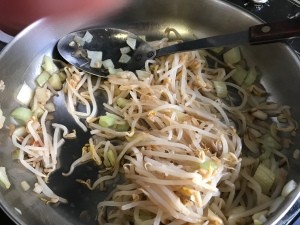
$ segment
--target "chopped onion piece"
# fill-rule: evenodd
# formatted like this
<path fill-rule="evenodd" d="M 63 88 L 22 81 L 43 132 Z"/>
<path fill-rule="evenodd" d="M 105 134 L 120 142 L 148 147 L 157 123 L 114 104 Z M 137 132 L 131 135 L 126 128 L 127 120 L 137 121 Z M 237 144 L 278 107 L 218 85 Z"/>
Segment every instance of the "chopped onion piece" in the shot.
<path fill-rule="evenodd" d="M 103 53 L 102 51 L 93 51 L 87 50 L 87 57 L 91 59 L 97 59 L 101 61 L 102 61 Z"/>
<path fill-rule="evenodd" d="M 48 82 L 54 90 L 58 91 L 62 89 L 62 84 L 61 79 L 59 75 L 55 73 L 56 74 L 51 75 L 51 76 L 48 81 Z"/>
<path fill-rule="evenodd" d="M 254 66 L 250 67 L 250 68 L 246 77 L 243 84 L 246 86 L 250 86 L 251 85 L 256 81 L 257 77 L 257 72 Z"/>
<path fill-rule="evenodd" d="M 100 116 L 99 119 L 99 125 L 103 127 L 110 127 L 114 125 L 116 121 L 116 118 L 109 115 L 104 115 L 106 116 Z"/>
<path fill-rule="evenodd" d="M 58 68 L 53 61 L 54 60 L 50 57 L 46 55 L 45 54 L 43 61 L 43 65 L 41 66 L 45 69 L 44 70 L 51 74 L 56 73 L 54 72 L 58 71 Z"/>
<path fill-rule="evenodd" d="M 264 210 L 264 211 L 259 212 L 253 215 L 252 218 L 255 225 L 261 225 L 267 221 L 266 217 L 268 213 L 268 210 Z"/>
<path fill-rule="evenodd" d="M 6 119 L 7 118 L 3 116 L 3 113 L 1 109 L 0 110 L 0 129 L 3 128 L 4 123 Z"/>
<path fill-rule="evenodd" d="M 271 170 L 261 163 L 258 167 L 255 173 L 253 178 L 259 183 L 261 187 L 264 194 L 267 194 L 272 186 L 275 180 L 275 176 L 273 172 Z"/>
<path fill-rule="evenodd" d="M 300 150 L 299 149 L 295 149 L 295 151 L 293 153 L 293 158 L 295 159 L 299 159 L 300 157 Z"/>
<path fill-rule="evenodd" d="M 22 188 L 24 191 L 28 191 L 30 188 L 30 186 L 27 181 L 23 181 L 20 183 Z"/>
<path fill-rule="evenodd" d="M 121 97 L 117 99 L 116 103 L 120 108 L 124 108 L 127 104 L 131 102 L 130 100 L 123 98 L 122 99 Z"/>
<path fill-rule="evenodd" d="M 70 47 L 73 47 L 77 44 L 73 41 L 71 41 L 69 44 Z"/>
<path fill-rule="evenodd" d="M 109 161 L 112 166 L 114 166 L 116 161 L 116 157 L 117 158 L 113 151 L 112 150 L 108 150 L 107 155 Z"/>
<path fill-rule="evenodd" d="M 126 47 L 128 46 L 120 48 L 121 55 L 122 54 L 127 54 L 131 51 L 130 47 Z"/>
<path fill-rule="evenodd" d="M 21 104 L 27 106 L 29 105 L 31 101 L 34 94 L 34 91 L 25 83 L 27 82 L 24 82 L 17 96 L 17 101 Z"/>
<path fill-rule="evenodd" d="M 0 80 L 0 91 L 3 92 L 5 88 L 5 84 L 3 80 Z"/>
<path fill-rule="evenodd" d="M 131 37 L 128 37 L 126 41 L 126 42 L 131 49 L 135 50 L 136 46 L 136 39 Z"/>
<path fill-rule="evenodd" d="M 138 37 L 144 41 L 146 41 L 146 35 L 139 35 Z"/>
<path fill-rule="evenodd" d="M 8 189 L 10 188 L 11 184 L 9 180 L 6 172 L 6 168 L 4 167 L 0 167 L 0 185 L 5 188 Z"/>
<path fill-rule="evenodd" d="M 100 61 L 96 59 L 91 59 L 90 66 L 90 67 L 95 68 L 101 68 L 102 64 L 102 61 Z"/>
<path fill-rule="evenodd" d="M 281 195 L 284 197 L 288 196 L 292 191 L 296 189 L 297 185 L 297 183 L 293 180 L 291 180 L 287 183 L 286 183 L 282 190 Z"/>
<path fill-rule="evenodd" d="M 225 53 L 223 55 L 224 62 L 227 64 L 232 64 L 230 65 L 237 63 L 241 60 L 241 55 L 239 47 L 235 47 L 231 49 Z"/>
<path fill-rule="evenodd" d="M 213 81 L 214 86 L 216 90 L 217 95 L 219 98 L 223 98 L 227 96 L 228 95 L 227 86 L 225 82 L 221 81 Z"/>
<path fill-rule="evenodd" d="M 61 80 L 61 82 L 64 82 L 65 81 L 67 76 L 66 75 L 64 72 L 59 72 L 59 74 L 58 74 Z"/>
<path fill-rule="evenodd" d="M 19 107 L 14 110 L 13 111 L 11 114 L 12 118 L 17 122 L 22 125 L 26 125 L 28 121 L 32 118 L 33 114 L 31 110 L 27 108 L 23 107 Z"/>
<path fill-rule="evenodd" d="M 121 72 L 124 71 L 120 68 L 117 68 L 117 69 L 109 67 L 108 70 L 110 75 L 111 74 L 118 74 L 116 73 Z"/>
<path fill-rule="evenodd" d="M 242 84 L 244 81 L 248 73 L 247 72 L 247 71 L 240 66 L 237 66 L 235 71 L 233 75 L 231 76 L 233 80 L 234 80 L 236 84 L 241 85 L 242 85 Z"/>
<path fill-rule="evenodd" d="M 47 82 L 50 77 L 50 75 L 47 71 L 43 71 L 36 79 L 37 84 L 41 87 L 43 87 L 46 82 Z"/>
<path fill-rule="evenodd" d="M 37 100 L 41 105 L 45 105 L 46 103 L 51 97 L 52 96 L 51 91 L 45 88 L 43 88 L 37 87 L 35 93 L 35 97 Z"/>
<path fill-rule="evenodd" d="M 130 56 L 126 54 L 122 54 L 118 62 L 121 63 L 128 63 L 130 61 L 131 57 Z"/>
<path fill-rule="evenodd" d="M 87 30 L 83 38 L 83 41 L 89 43 L 92 41 L 93 37 L 93 35 L 89 32 Z"/>
<path fill-rule="evenodd" d="M 84 39 L 78 36 L 75 36 L 74 38 L 74 42 L 78 44 L 76 45 L 83 46 L 85 42 L 86 41 L 82 40 Z"/>
<path fill-rule="evenodd" d="M 140 80 L 144 81 L 145 80 L 148 78 L 150 78 L 151 74 L 150 73 L 143 70 L 136 70 L 136 74 L 139 79 Z"/>
<path fill-rule="evenodd" d="M 108 60 L 104 60 L 103 63 L 104 68 L 109 69 L 110 68 L 114 68 L 114 65 L 111 59 L 106 59 Z"/>

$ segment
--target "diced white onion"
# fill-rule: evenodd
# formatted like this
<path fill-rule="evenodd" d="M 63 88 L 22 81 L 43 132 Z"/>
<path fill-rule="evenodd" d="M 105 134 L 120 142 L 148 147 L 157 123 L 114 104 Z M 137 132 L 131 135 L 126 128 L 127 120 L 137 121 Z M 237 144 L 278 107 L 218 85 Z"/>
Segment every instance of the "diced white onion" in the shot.
<path fill-rule="evenodd" d="M 117 69 L 109 67 L 108 70 L 110 75 L 111 74 L 118 74 L 116 73 L 121 72 L 124 71 L 120 68 L 117 68 Z"/>
<path fill-rule="evenodd" d="M 101 68 L 102 64 L 102 61 L 100 60 L 95 59 L 91 59 L 90 66 L 90 67 L 95 68 Z"/>
<path fill-rule="evenodd" d="M 143 70 L 136 70 L 136 74 L 139 79 L 140 80 L 144 81 L 145 80 L 151 76 L 151 74 L 150 73 Z"/>
<path fill-rule="evenodd" d="M 127 54 L 131 51 L 130 47 L 126 47 L 128 46 L 120 48 L 121 55 L 122 54 Z"/>
<path fill-rule="evenodd" d="M 134 38 L 128 37 L 126 41 L 126 42 L 131 49 L 135 50 L 136 46 L 136 39 Z"/>
<path fill-rule="evenodd" d="M 102 65 L 102 58 L 103 54 L 102 51 L 91 51 L 87 50 L 87 56 L 90 60 L 91 58 L 90 67 L 95 68 L 100 68 Z"/>
<path fill-rule="evenodd" d="M 296 149 L 293 153 L 293 158 L 295 159 L 299 159 L 300 157 L 300 150 L 298 149 Z"/>
<path fill-rule="evenodd" d="M 228 64 L 234 64 L 240 61 L 241 59 L 241 55 L 239 47 L 235 47 L 229 50 L 225 53 L 223 55 L 224 62 Z"/>
<path fill-rule="evenodd" d="M 93 35 L 89 32 L 87 31 L 84 36 L 83 39 L 85 42 L 90 43 L 92 41 L 93 37 Z"/>
<path fill-rule="evenodd" d="M 30 188 L 30 186 L 27 181 L 22 181 L 21 184 L 21 186 L 24 191 L 28 191 Z"/>
<path fill-rule="evenodd" d="M 73 41 L 72 40 L 69 44 L 70 47 L 74 47 L 76 43 Z"/>
<path fill-rule="evenodd" d="M 108 60 L 104 60 L 103 63 L 104 68 L 108 69 L 109 68 L 114 68 L 114 65 L 111 59 L 106 59 Z"/>
<path fill-rule="evenodd" d="M 126 54 L 122 54 L 119 60 L 119 63 L 128 63 L 130 61 L 131 57 L 130 56 Z"/>
<path fill-rule="evenodd" d="M 79 46 L 83 46 L 85 42 L 86 41 L 82 40 L 84 39 L 78 36 L 75 36 L 74 38 L 74 42 L 76 42 Z"/>
<path fill-rule="evenodd" d="M 144 35 L 139 35 L 138 37 L 144 41 L 146 41 L 146 36 Z"/>
<path fill-rule="evenodd" d="M 0 91 L 3 92 L 5 88 L 5 84 L 3 80 L 0 80 Z"/>
<path fill-rule="evenodd" d="M 96 59 L 102 61 L 103 52 L 101 51 L 93 51 L 87 50 L 87 57 L 91 59 Z"/>
<path fill-rule="evenodd" d="M 5 188 L 8 189 L 10 188 L 11 184 L 9 180 L 6 172 L 6 168 L 4 167 L 0 167 L 0 185 Z"/>
<path fill-rule="evenodd" d="M 284 197 L 288 196 L 292 191 L 296 189 L 297 185 L 297 183 L 293 180 L 291 180 L 287 183 L 286 183 L 282 190 L 281 195 Z"/>
<path fill-rule="evenodd" d="M 42 66 L 44 69 L 45 70 L 49 73 L 52 74 L 56 72 L 57 70 L 58 72 L 58 68 L 53 61 L 54 60 L 50 57 L 46 55 L 45 55 L 43 60 L 43 64 Z"/>
<path fill-rule="evenodd" d="M 34 94 L 34 91 L 25 83 L 27 82 L 24 82 L 17 96 L 17 101 L 21 104 L 27 106 L 29 105 L 31 101 Z"/>
<path fill-rule="evenodd" d="M 7 118 L 3 116 L 3 113 L 1 109 L 0 110 L 0 129 L 3 128 L 4 123 L 6 119 Z"/>

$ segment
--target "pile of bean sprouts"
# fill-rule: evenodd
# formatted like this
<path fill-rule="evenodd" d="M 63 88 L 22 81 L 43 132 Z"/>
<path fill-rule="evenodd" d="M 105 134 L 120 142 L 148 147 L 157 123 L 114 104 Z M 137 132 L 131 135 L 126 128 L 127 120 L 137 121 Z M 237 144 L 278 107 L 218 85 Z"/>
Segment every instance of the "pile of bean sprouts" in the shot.
<path fill-rule="evenodd" d="M 290 136 L 297 127 L 291 116 L 289 107 L 268 101 L 268 93 L 260 83 L 256 82 L 246 87 L 239 86 L 230 79 L 235 68 L 224 64 L 207 51 L 203 50 L 175 54 L 147 61 L 144 70 L 136 73 L 125 71 L 109 75 L 107 79 L 96 78 L 69 65 L 63 68 L 67 76 L 63 91 L 68 111 L 80 128 L 91 133 L 91 137 L 86 145 L 82 147 L 82 156 L 74 162 L 64 175 L 68 176 L 79 166 L 92 160 L 99 166 L 99 179 L 92 181 L 77 180 L 92 190 L 98 187 L 105 187 L 106 182 L 120 175 L 125 177 L 125 182 L 117 186 L 106 199 L 98 204 L 98 224 L 168 224 L 172 225 L 187 224 L 248 224 L 258 221 L 262 222 L 277 209 L 282 200 L 281 192 L 286 182 L 288 160 L 281 150 L 290 146 Z M 39 184 L 44 187 L 43 193 L 55 202 L 64 200 L 53 193 L 46 184 L 44 180 L 55 168 L 57 150 L 63 143 L 63 138 L 58 137 L 60 130 L 67 134 L 67 128 L 60 124 L 52 124 L 55 129 L 53 138 L 47 132 L 45 126 L 46 110 L 40 120 L 32 120 L 26 125 L 29 133 L 22 141 L 13 135 L 13 143 L 22 150 L 20 162 L 38 176 Z M 107 94 L 107 102 L 103 104 L 109 116 L 114 117 L 116 127 L 107 127 L 99 125 L 98 107 L 95 95 L 100 90 Z M 275 179 L 271 188 L 267 191 L 253 178 L 256 170 L 263 163 L 274 175 Z M 213 81 L 223 81 L 230 90 L 225 98 L 218 98 Z M 168 45 L 168 39 L 151 43 L 156 47 L 162 47 Z M 216 62 L 214 66 L 207 64 L 208 57 Z M 126 124 L 127 128 L 119 130 L 116 126 Z M 26 145 L 29 140 L 32 146 Z M 79 112 L 77 105 L 81 105 Z M 41 164 L 37 159 L 43 160 Z"/>

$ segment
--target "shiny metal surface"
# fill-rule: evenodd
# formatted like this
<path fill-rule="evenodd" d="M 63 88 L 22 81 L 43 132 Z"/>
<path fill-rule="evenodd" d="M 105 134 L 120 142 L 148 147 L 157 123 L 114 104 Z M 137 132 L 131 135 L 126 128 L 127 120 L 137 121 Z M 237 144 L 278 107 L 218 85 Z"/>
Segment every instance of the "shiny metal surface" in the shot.
<path fill-rule="evenodd" d="M 6 89 L 0 96 L 1 107 L 5 115 L 9 114 L 13 108 L 17 106 L 16 102 L 11 100 L 16 97 L 18 89 L 24 80 L 32 87 L 44 54 L 58 57 L 55 47 L 57 40 L 70 31 L 101 25 L 119 27 L 139 35 L 146 35 L 149 40 L 160 38 L 164 35 L 165 28 L 172 27 L 176 29 L 187 39 L 191 38 L 194 34 L 201 38 L 224 33 L 236 32 L 252 25 L 260 23 L 258 19 L 223 1 L 217 0 L 187 0 L 183 1 L 179 0 L 135 0 L 132 5 L 118 15 L 105 22 L 96 21 L 87 23 L 80 18 L 70 21 L 58 21 L 47 19 L 40 20 L 30 26 L 23 31 L 0 53 L 0 77 L 6 84 Z M 73 143 L 68 143 L 62 148 L 59 159 L 61 164 L 58 170 L 50 179 L 50 186 L 59 194 L 69 199 L 70 204 L 66 205 L 50 206 L 43 203 L 31 192 L 24 192 L 20 186 L 20 182 L 25 179 L 30 180 L 30 185 L 34 183 L 35 179 L 30 173 L 26 172 L 20 164 L 11 160 L 11 153 L 14 149 L 8 137 L 7 129 L 1 129 L 0 134 L 0 165 L 6 167 L 12 186 L 8 191 L 0 189 L 0 198 L 1 206 L 11 217 L 18 224 L 38 225 L 71 224 L 75 225 L 96 224 L 94 220 L 97 202 L 104 198 L 107 193 L 103 193 L 96 190 L 91 192 L 75 182 L 75 177 L 85 178 L 95 176 L 95 172 L 91 165 L 77 169 L 71 177 L 63 178 L 60 173 L 67 170 L 70 164 L 81 152 L 81 147 L 87 138 L 86 134 L 79 134 L 80 138 Z M 263 82 L 272 95 L 273 99 L 292 106 L 292 112 L 296 120 L 300 122 L 300 103 L 296 96 L 299 96 L 300 68 L 299 59 L 287 45 L 281 44 L 273 44 L 261 46 L 242 46 L 243 55 L 248 58 L 250 63 L 255 64 L 259 67 L 264 75 Z M 282 217 L 292 206 L 299 196 L 300 187 L 286 199 L 279 210 L 271 216 L 266 224 L 284 224 Z M 71 128 L 75 127 L 63 106 L 61 100 L 57 98 L 57 104 L 60 104 L 56 116 L 57 121 L 67 125 Z M 298 172 L 300 168 L 300 163 L 292 158 L 293 149 L 286 151 L 290 158 L 290 177 L 299 183 L 300 177 Z M 82 210 L 88 210 L 92 219 L 88 223 L 80 220 L 79 215 Z M 295 148 L 300 146 L 300 139 L 295 139 Z M 22 216 L 17 212 L 16 208 L 22 211 Z"/>
<path fill-rule="evenodd" d="M 68 62 L 78 68 L 95 75 L 105 77 L 108 75 L 108 69 L 103 67 L 97 68 L 90 66 L 91 60 L 87 56 L 87 51 L 102 51 L 102 60 L 111 59 L 114 65 L 114 68 L 120 68 L 124 70 L 130 70 L 134 71 L 143 68 L 146 60 L 155 57 L 155 50 L 146 42 L 134 34 L 124 30 L 112 28 L 92 28 L 94 29 L 76 31 L 66 35 L 58 41 L 57 48 L 60 55 Z M 120 48 L 129 47 L 127 43 L 128 36 L 129 37 L 136 40 L 135 49 L 131 49 L 127 55 L 131 57 L 131 60 L 127 63 L 120 63 L 119 60 L 121 56 Z M 78 46 L 74 40 L 75 37 L 79 37 L 83 38 L 87 31 L 92 37 L 91 42 L 85 42 L 83 46 Z M 74 46 L 69 46 L 73 40 Z"/>

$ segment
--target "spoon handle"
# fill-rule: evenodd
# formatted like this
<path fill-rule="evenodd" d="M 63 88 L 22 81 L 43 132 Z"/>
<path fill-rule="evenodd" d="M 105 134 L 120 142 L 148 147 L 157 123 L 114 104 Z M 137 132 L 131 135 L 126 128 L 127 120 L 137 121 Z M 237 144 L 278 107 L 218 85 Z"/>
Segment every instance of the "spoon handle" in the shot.
<path fill-rule="evenodd" d="M 296 37 L 300 37 L 300 19 L 292 19 L 288 20 L 277 22 L 263 24 L 254 26 L 249 28 L 249 42 L 252 44 L 259 44 L 275 42 L 286 39 Z"/>
<path fill-rule="evenodd" d="M 247 30 L 235 33 L 221 35 L 188 41 L 187 41 L 156 50 L 156 57 L 167 55 L 172 53 L 188 51 L 200 49 L 207 49 L 216 47 L 235 46 L 247 43 L 254 44 L 262 44 L 266 43 L 277 42 L 289 38 L 300 37 L 300 19 L 291 19 L 284 21 L 271 23 L 267 23 L 259 25 L 252 26 Z"/>

